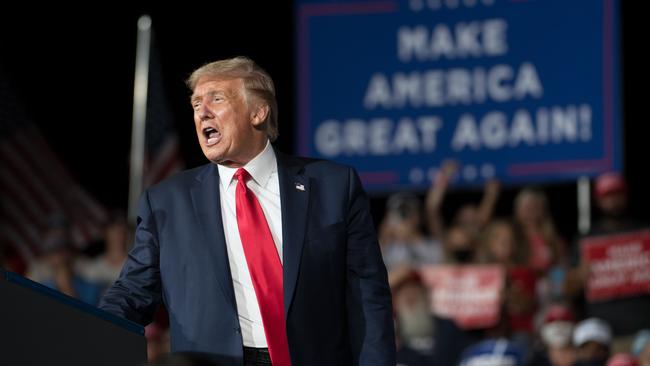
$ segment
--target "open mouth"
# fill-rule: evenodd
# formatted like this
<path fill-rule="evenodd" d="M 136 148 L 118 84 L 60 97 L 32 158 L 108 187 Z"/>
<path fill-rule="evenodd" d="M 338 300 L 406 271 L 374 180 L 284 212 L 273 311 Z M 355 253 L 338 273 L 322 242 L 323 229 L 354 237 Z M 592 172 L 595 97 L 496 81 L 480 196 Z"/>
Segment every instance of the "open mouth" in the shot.
<path fill-rule="evenodd" d="M 206 144 L 207 146 L 211 146 L 217 144 L 221 138 L 222 135 L 219 131 L 212 127 L 204 127 L 202 131 L 206 139 Z"/>

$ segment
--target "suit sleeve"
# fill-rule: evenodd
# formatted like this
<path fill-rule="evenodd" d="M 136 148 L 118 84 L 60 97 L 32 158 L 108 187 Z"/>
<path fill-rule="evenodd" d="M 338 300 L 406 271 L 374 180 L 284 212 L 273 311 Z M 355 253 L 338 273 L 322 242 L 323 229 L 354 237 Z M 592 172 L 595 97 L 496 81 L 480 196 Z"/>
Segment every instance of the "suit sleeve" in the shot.
<path fill-rule="evenodd" d="M 161 282 L 159 266 L 159 244 L 155 221 L 151 208 L 149 195 L 146 191 L 140 199 L 134 245 L 129 253 L 125 264 L 118 279 L 107 291 L 100 302 L 100 308 L 118 316 L 125 318 L 143 325 L 150 323 L 157 306 L 161 301 Z"/>
<path fill-rule="evenodd" d="M 350 168 L 349 175 L 349 184 L 347 228 L 347 311 L 352 350 L 356 359 L 354 364 L 363 365 L 388 365 L 392 366 L 396 365 L 395 352 L 395 343 L 391 295 L 388 283 L 386 269 L 383 262 L 370 212 L 369 203 L 358 176 L 354 170 Z"/>

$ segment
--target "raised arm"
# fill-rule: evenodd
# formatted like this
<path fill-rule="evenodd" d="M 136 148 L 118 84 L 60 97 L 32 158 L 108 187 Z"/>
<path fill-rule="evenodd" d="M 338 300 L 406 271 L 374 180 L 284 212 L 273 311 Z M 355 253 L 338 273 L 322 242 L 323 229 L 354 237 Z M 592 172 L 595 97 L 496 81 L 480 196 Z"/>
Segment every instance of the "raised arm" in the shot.
<path fill-rule="evenodd" d="M 440 238 L 444 235 L 445 227 L 441 212 L 441 207 L 451 179 L 457 170 L 457 162 L 450 160 L 445 160 L 440 169 L 427 193 L 425 205 L 426 213 L 426 222 L 431 236 L 435 238 Z"/>
<path fill-rule="evenodd" d="M 481 228 L 483 228 L 489 223 L 493 216 L 494 210 L 500 194 L 500 182 L 496 180 L 491 180 L 486 183 L 484 193 L 482 199 L 480 203 L 478 212 L 479 218 L 479 223 Z"/>

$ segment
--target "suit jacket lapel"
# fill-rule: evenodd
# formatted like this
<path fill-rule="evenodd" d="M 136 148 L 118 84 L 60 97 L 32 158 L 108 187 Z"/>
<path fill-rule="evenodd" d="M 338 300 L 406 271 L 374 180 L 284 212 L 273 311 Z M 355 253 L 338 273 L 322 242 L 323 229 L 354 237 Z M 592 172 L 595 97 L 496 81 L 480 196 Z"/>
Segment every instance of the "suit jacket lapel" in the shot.
<path fill-rule="evenodd" d="M 302 175 L 303 166 L 275 150 L 278 163 L 278 172 L 280 188 L 282 221 L 283 245 L 283 263 L 284 297 L 285 316 L 287 316 L 295 290 L 304 240 L 306 226 L 310 191 L 309 186 L 309 178 Z"/>
<path fill-rule="evenodd" d="M 224 294 L 236 310 L 236 303 L 234 297 L 234 291 L 228 258 L 223 226 L 219 189 L 219 176 L 217 167 L 213 164 L 210 164 L 197 176 L 196 181 L 190 190 L 195 215 L 202 232 L 207 253 L 212 257 L 215 268 L 216 279 Z"/>

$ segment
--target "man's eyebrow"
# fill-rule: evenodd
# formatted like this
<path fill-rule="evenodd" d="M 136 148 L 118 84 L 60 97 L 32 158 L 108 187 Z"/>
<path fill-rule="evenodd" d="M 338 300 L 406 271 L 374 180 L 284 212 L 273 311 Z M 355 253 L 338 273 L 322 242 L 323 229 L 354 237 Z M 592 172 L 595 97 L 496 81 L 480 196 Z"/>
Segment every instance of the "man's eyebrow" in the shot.
<path fill-rule="evenodd" d="M 220 90 L 213 90 L 208 92 L 207 92 L 203 95 L 194 95 L 190 96 L 190 100 L 192 103 L 201 99 L 205 96 L 210 97 L 212 97 L 216 95 L 225 95 L 226 93 Z"/>

